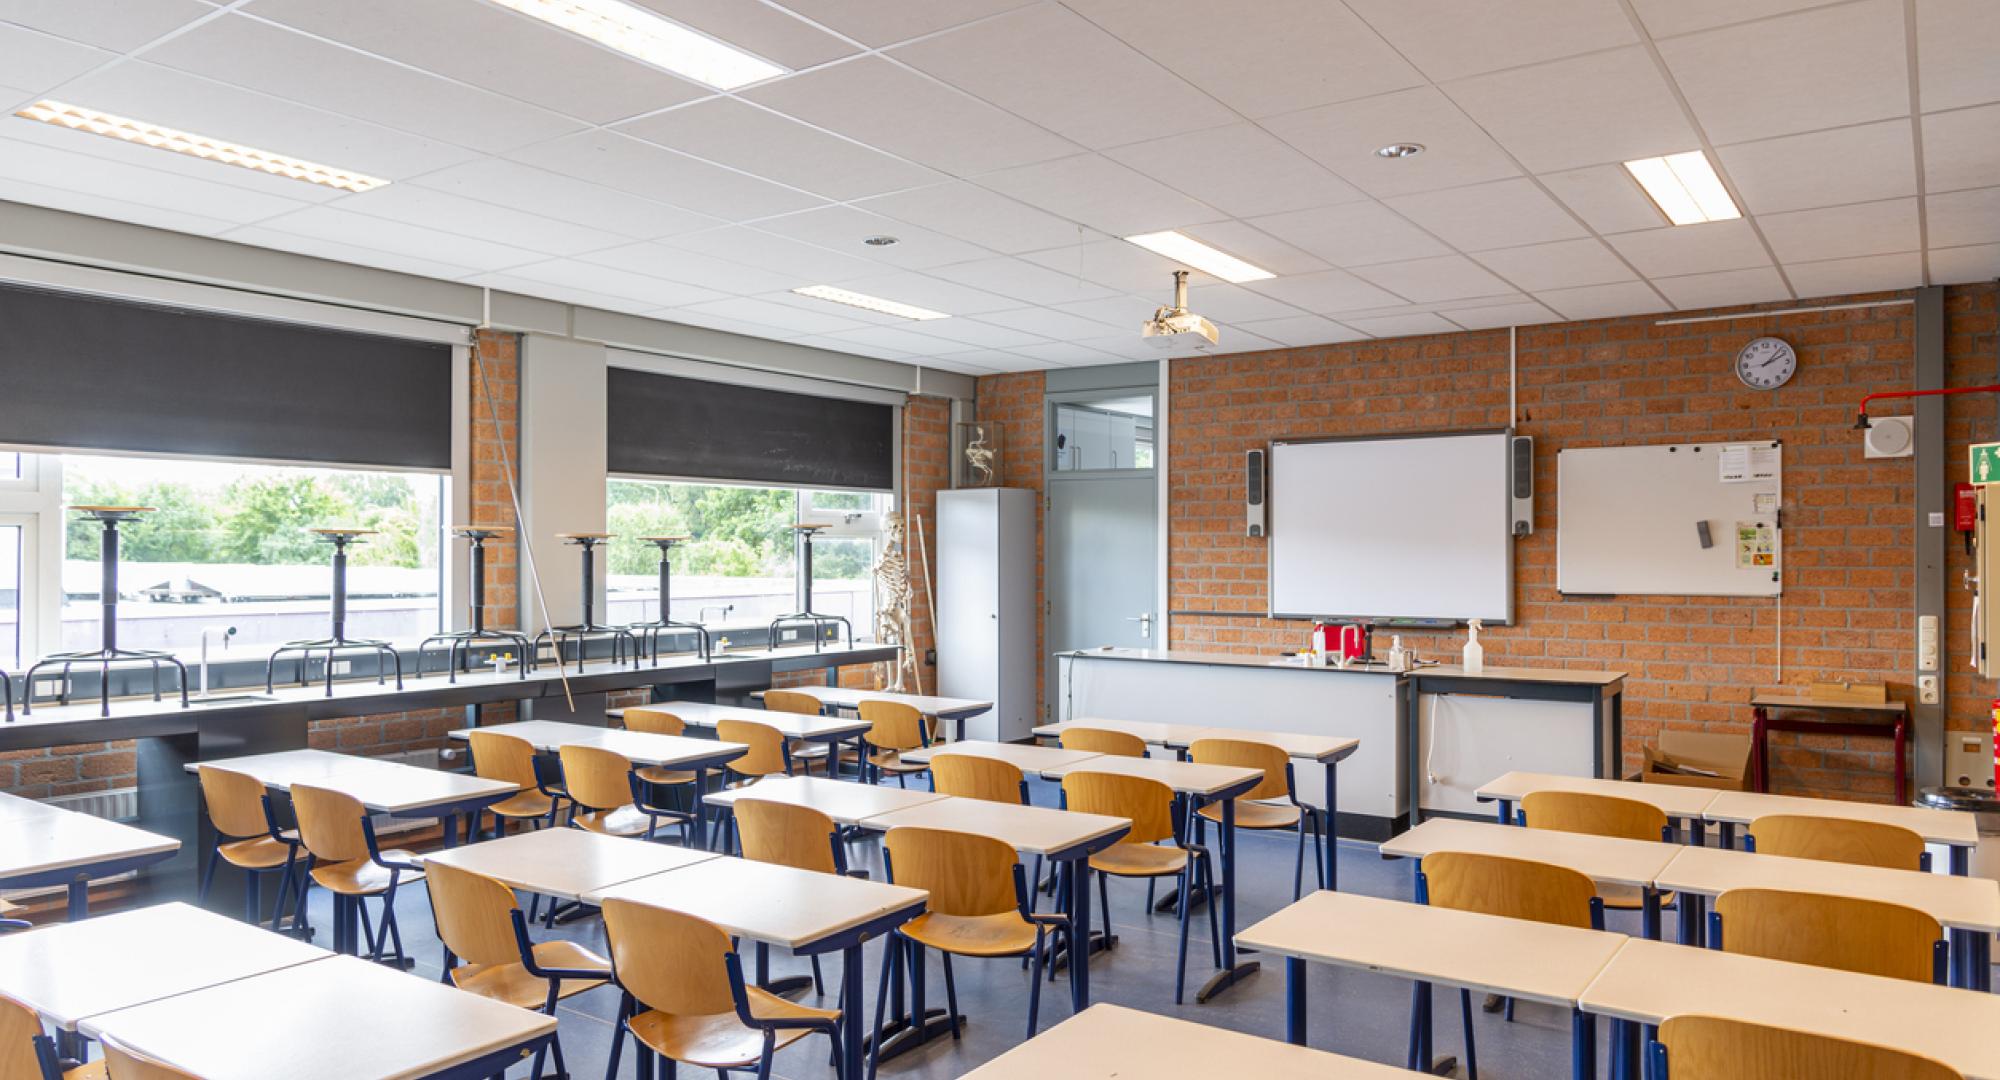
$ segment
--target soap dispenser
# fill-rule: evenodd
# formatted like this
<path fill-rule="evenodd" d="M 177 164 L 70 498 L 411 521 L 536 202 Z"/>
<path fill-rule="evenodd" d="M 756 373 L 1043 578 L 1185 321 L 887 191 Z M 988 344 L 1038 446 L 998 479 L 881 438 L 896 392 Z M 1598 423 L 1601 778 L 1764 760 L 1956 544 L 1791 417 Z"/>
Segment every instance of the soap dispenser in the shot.
<path fill-rule="evenodd" d="M 1463 649 L 1462 656 L 1462 667 L 1465 674 L 1471 676 L 1483 674 L 1483 647 L 1479 641 L 1479 633 L 1481 629 L 1481 621 L 1475 618 L 1468 622 L 1468 640 Z"/>

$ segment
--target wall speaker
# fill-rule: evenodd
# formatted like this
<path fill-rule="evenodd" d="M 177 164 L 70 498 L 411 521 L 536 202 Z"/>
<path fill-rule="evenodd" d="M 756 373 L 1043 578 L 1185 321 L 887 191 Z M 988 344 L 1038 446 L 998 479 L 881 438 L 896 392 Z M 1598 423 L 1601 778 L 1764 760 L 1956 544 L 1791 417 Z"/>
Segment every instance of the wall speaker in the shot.
<path fill-rule="evenodd" d="M 1533 534 L 1533 504 L 1534 458 L 1532 436 L 1515 436 L 1511 438 L 1510 471 L 1511 532 L 1514 536 L 1523 537 Z"/>
<path fill-rule="evenodd" d="M 1246 452 L 1245 469 L 1246 537 L 1259 538 L 1266 536 L 1266 513 L 1267 489 L 1266 451 L 1262 449 L 1253 449 Z"/>

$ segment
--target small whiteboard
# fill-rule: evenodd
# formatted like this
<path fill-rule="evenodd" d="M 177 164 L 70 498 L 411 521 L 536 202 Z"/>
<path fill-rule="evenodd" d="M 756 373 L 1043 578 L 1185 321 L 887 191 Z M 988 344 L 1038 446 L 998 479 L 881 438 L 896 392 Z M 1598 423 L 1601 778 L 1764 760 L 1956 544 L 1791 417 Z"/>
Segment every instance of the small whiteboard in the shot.
<path fill-rule="evenodd" d="M 1641 594 L 1774 597 L 1781 592 L 1781 444 L 1767 440 L 1751 443 L 1723 443 L 1564 449 L 1557 454 L 1557 588 L 1562 594 Z"/>

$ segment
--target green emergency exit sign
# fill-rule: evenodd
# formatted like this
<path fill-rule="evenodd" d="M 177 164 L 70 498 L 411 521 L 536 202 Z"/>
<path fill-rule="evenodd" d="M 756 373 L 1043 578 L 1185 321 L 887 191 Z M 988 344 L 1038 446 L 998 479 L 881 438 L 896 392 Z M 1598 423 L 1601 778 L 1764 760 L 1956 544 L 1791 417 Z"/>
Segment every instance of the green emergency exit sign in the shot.
<path fill-rule="evenodd" d="M 1976 485 L 2000 485 L 2000 443 L 1987 443 L 1970 446 L 1970 470 L 1971 482 Z"/>

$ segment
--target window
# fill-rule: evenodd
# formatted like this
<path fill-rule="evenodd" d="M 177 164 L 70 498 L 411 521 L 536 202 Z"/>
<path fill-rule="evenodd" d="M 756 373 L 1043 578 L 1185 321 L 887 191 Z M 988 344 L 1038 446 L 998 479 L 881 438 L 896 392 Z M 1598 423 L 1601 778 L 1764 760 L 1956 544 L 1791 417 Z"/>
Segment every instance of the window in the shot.
<path fill-rule="evenodd" d="M 235 626 L 231 652 L 259 656 L 285 641 L 324 637 L 330 631 L 331 551 L 309 531 L 316 527 L 359 527 L 377 531 L 349 550 L 347 635 L 412 642 L 440 629 L 440 517 L 447 481 L 440 475 L 261 465 L 165 458 L 66 455 L 61 458 L 62 504 L 136 505 L 157 508 L 121 528 L 119 644 L 129 649 L 194 649 L 205 626 Z M 94 649 L 100 642 L 100 528 L 96 523 L 65 512 L 60 649 Z"/>
<path fill-rule="evenodd" d="M 22 463 L 23 455 L 17 452 L 0 452 L 0 482 L 18 481 L 22 479 Z"/>
<path fill-rule="evenodd" d="M 1140 470 L 1153 468 L 1154 432 L 1152 395 L 1119 390 L 1114 396 L 1060 402 L 1054 406 L 1053 467 L 1055 471 Z"/>
<path fill-rule="evenodd" d="M 0 670 L 17 671 L 22 667 L 21 644 L 22 640 L 21 621 L 24 594 L 23 577 L 26 570 L 24 555 L 24 525 L 0 522 Z"/>
<path fill-rule="evenodd" d="M 613 624 L 656 620 L 659 616 L 658 549 L 638 538 L 650 535 L 686 535 L 690 541 L 674 549 L 672 560 L 672 618 L 704 624 L 713 631 L 729 628 L 764 629 L 776 617 L 797 611 L 794 523 L 811 522 L 829 526 L 814 541 L 813 606 L 818 613 L 849 618 L 858 639 L 873 637 L 874 605 L 873 573 L 881 524 L 890 496 L 876 493 L 614 479 L 609 482 L 607 529 L 618 537 L 610 543 L 608 617 Z"/>

